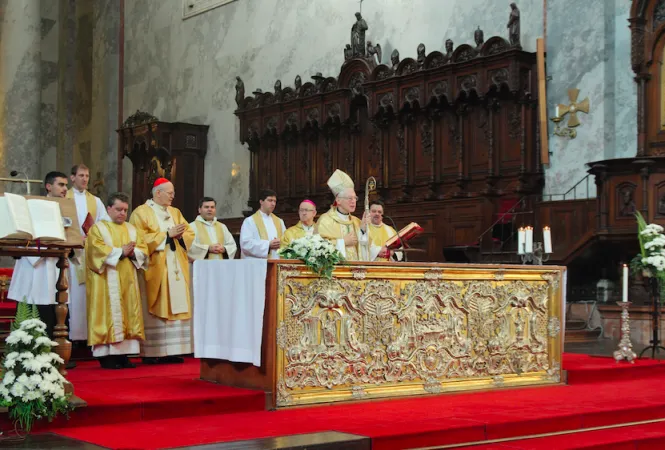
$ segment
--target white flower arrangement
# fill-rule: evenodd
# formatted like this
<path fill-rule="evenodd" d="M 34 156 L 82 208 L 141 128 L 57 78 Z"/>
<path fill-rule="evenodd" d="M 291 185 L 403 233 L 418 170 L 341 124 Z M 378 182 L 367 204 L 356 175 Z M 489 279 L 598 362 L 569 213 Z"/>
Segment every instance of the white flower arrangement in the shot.
<path fill-rule="evenodd" d="M 303 261 L 307 267 L 319 275 L 327 278 L 331 278 L 334 266 L 344 261 L 344 257 L 342 255 L 330 241 L 323 238 L 319 234 L 314 234 L 293 240 L 286 248 L 280 250 L 280 256 L 287 259 L 299 259 Z"/>
<path fill-rule="evenodd" d="M 63 358 L 50 350 L 58 344 L 46 335 L 46 326 L 39 318 L 35 307 L 22 302 L 18 304 L 16 319 L 12 326 L 12 330 L 6 341 L 5 357 L 2 362 L 2 379 L 0 385 L 0 405 L 8 407 L 10 417 L 28 433 L 31 429 L 36 419 L 46 418 L 51 420 L 60 413 L 66 413 L 71 409 L 68 400 L 69 395 L 65 393 L 65 379 L 58 371 L 59 365 L 64 363 Z"/>

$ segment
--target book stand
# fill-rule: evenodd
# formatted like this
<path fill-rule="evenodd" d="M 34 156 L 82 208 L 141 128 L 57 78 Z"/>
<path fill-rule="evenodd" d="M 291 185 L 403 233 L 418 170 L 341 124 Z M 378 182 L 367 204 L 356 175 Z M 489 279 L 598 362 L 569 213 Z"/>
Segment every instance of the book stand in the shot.
<path fill-rule="evenodd" d="M 75 249 L 82 249 L 84 244 L 77 218 L 76 206 L 73 199 L 32 196 L 24 196 L 28 199 L 34 198 L 59 202 L 62 216 L 70 219 L 73 223 L 65 229 L 66 241 L 57 243 L 40 243 L 35 241 L 17 240 L 0 240 L 0 256 L 8 256 L 16 258 L 33 256 L 38 257 L 57 257 L 58 261 L 56 265 L 60 271 L 56 284 L 56 324 L 54 328 L 54 337 L 58 345 L 54 351 L 65 361 L 58 370 L 65 378 L 65 392 L 71 395 L 69 403 L 76 407 L 88 406 L 86 402 L 74 394 L 74 387 L 67 379 L 66 365 L 70 361 L 72 344 L 68 339 L 68 329 L 66 323 L 66 319 L 68 311 L 68 271 L 69 265 L 68 256 Z"/>

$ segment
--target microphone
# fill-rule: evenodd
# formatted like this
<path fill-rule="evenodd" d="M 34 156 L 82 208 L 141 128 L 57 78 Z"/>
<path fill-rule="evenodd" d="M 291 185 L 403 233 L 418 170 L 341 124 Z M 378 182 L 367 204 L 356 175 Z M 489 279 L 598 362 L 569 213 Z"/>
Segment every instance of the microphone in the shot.
<path fill-rule="evenodd" d="M 30 194 L 30 183 L 29 183 L 27 174 L 25 172 L 21 172 L 14 170 L 13 169 L 10 173 L 10 174 L 12 177 L 16 177 L 17 175 L 21 174 L 24 176 L 26 185 L 27 193 L 29 196 Z"/>
<path fill-rule="evenodd" d="M 405 249 L 404 243 L 395 224 L 394 220 L 390 216 L 384 215 L 383 218 L 385 219 L 389 219 L 392 226 L 395 230 L 397 234 L 398 240 L 402 249 Z M 407 252 L 405 251 L 401 252 L 403 256 L 403 261 L 408 263 L 407 258 Z"/>

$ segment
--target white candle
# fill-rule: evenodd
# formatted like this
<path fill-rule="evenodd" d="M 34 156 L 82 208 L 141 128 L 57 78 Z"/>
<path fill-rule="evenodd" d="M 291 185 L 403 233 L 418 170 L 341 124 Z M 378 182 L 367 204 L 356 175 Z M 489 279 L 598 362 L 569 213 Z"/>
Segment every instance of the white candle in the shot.
<path fill-rule="evenodd" d="M 557 105 L 555 109 L 555 117 L 558 118 L 559 116 L 559 106 Z"/>
<path fill-rule="evenodd" d="M 518 255 L 520 255 L 524 254 L 525 234 L 525 229 L 521 226 L 518 231 Z"/>
<path fill-rule="evenodd" d="M 543 233 L 544 251 L 547 255 L 552 253 L 552 249 L 551 232 L 549 227 L 545 226 L 543 229 Z"/>
<path fill-rule="evenodd" d="M 628 299 L 628 277 L 629 279 L 628 271 L 628 267 L 625 263 L 623 266 L 623 282 L 622 301 L 627 303 Z"/>
<path fill-rule="evenodd" d="M 525 252 L 528 253 L 533 253 L 533 227 L 529 226 L 530 227 L 526 227 L 525 234 Z"/>

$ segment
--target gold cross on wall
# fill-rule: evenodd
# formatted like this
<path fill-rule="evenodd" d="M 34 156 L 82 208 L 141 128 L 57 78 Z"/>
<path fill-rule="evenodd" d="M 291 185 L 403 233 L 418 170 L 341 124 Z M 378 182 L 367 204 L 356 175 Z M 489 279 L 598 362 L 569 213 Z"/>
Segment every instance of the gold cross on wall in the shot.
<path fill-rule="evenodd" d="M 570 113 L 568 120 L 567 126 L 572 128 L 580 125 L 580 122 L 577 116 L 577 112 L 582 112 L 588 114 L 589 110 L 589 101 L 588 97 L 578 104 L 577 100 L 579 93 L 579 89 L 569 89 L 568 93 L 570 104 L 566 105 L 561 104 L 557 105 L 558 111 L 558 117 L 561 118 L 566 114 Z"/>

